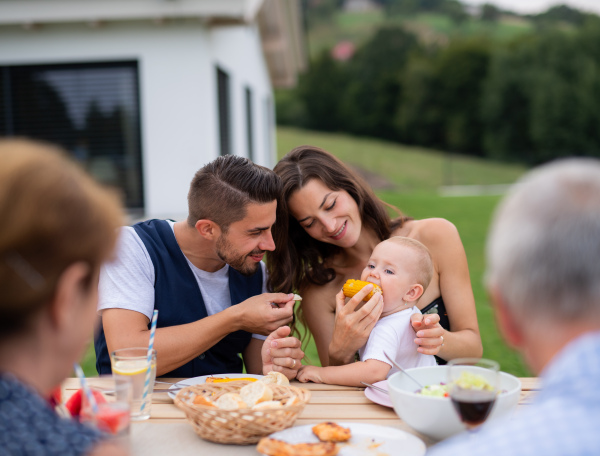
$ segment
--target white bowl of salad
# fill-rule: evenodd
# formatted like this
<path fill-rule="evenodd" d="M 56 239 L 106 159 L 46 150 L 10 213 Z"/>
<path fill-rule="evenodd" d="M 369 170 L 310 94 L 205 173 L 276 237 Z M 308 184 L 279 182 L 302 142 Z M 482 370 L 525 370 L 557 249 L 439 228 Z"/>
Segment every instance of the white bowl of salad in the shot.
<path fill-rule="evenodd" d="M 415 430 L 435 440 L 445 439 L 466 429 L 460 420 L 447 394 L 448 370 L 447 366 L 435 366 L 406 369 L 408 373 L 426 387 L 422 390 L 417 384 L 402 372 L 398 372 L 389 377 L 387 381 L 389 394 L 395 411 L 400 418 Z M 521 386 L 520 380 L 514 376 L 504 372 L 500 372 L 500 378 L 499 393 L 489 417 L 483 426 L 490 422 L 510 415 L 515 409 L 520 398 Z"/>

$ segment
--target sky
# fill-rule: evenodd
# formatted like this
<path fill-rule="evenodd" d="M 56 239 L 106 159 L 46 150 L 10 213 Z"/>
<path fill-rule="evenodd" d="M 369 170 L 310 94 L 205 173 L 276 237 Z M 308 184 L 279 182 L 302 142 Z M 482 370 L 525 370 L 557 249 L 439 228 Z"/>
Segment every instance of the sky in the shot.
<path fill-rule="evenodd" d="M 542 12 L 553 6 L 560 4 L 564 4 L 585 11 L 596 12 L 594 13 L 600 14 L 600 0 L 463 0 L 463 3 L 475 5 L 480 5 L 486 3 L 494 4 L 500 8 L 514 11 L 521 14 Z"/>

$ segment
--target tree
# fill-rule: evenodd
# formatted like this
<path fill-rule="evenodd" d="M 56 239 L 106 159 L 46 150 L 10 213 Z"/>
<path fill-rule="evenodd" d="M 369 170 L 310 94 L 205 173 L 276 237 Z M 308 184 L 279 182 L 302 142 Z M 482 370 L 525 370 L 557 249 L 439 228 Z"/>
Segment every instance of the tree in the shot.
<path fill-rule="evenodd" d="M 501 11 L 495 6 L 487 3 L 482 6 L 481 13 L 481 20 L 488 22 L 497 22 L 501 15 Z"/>
<path fill-rule="evenodd" d="M 298 88 L 298 96 L 304 105 L 306 112 L 306 123 L 309 128 L 328 131 L 335 131 L 343 128 L 343 124 L 341 111 L 342 103 L 348 82 L 348 77 L 341 64 L 333 60 L 329 53 L 325 51 L 316 59 L 312 63 L 309 71 L 300 77 Z"/>
<path fill-rule="evenodd" d="M 401 82 L 401 77 L 410 54 L 418 50 L 418 43 L 416 37 L 399 27 L 386 27 L 381 29 L 361 48 L 357 52 L 349 67 L 349 80 L 348 89 L 344 98 L 344 115 L 346 128 L 355 133 L 390 139 L 398 139 L 398 135 L 394 121 L 402 91 Z"/>
<path fill-rule="evenodd" d="M 600 90 L 600 64 L 598 54 L 594 51 L 600 43 L 598 33 L 568 35 L 553 31 L 521 42 L 512 49 L 507 49 L 494 57 L 484 99 L 485 135 L 486 150 L 489 156 L 524 161 L 530 164 L 538 164 L 554 158 L 570 155 L 600 155 L 600 108 L 597 101 Z"/>
<path fill-rule="evenodd" d="M 447 149 L 473 155 L 483 155 L 483 125 L 480 114 L 483 85 L 487 77 L 490 58 L 490 46 L 488 41 L 477 40 L 455 41 L 434 55 L 412 62 L 406 74 L 403 103 L 397 118 L 397 124 L 403 133 L 404 137 L 418 144 Z"/>
<path fill-rule="evenodd" d="M 460 24 L 467 20 L 469 17 L 468 13 L 466 12 L 463 4 L 457 0 L 447 0 L 440 9 L 440 13 L 441 12 L 451 18 L 456 24 Z"/>
<path fill-rule="evenodd" d="M 586 14 L 578 10 L 563 4 L 551 7 L 545 12 L 534 16 L 537 23 L 551 23 L 564 22 L 569 23 L 575 26 L 581 26 L 585 21 Z"/>

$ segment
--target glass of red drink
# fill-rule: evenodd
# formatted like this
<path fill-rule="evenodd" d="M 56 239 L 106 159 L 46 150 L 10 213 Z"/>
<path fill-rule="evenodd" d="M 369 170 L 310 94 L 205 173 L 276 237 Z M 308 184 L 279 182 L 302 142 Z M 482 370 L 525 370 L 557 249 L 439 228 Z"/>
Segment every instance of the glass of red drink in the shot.
<path fill-rule="evenodd" d="M 119 439 L 127 440 L 129 435 L 132 389 L 131 380 L 127 378 L 119 378 L 111 376 L 101 376 L 88 378 L 89 387 L 94 391 L 95 398 L 100 394 L 105 400 L 96 400 L 96 413 L 91 407 L 86 397 L 82 395 L 82 405 L 80 421 L 94 427 L 104 433 Z"/>
<path fill-rule="evenodd" d="M 496 361 L 480 358 L 460 358 L 448 362 L 448 382 L 450 399 L 459 417 L 468 430 L 473 430 L 485 422 L 493 407 L 498 393 L 499 381 L 499 365 Z"/>

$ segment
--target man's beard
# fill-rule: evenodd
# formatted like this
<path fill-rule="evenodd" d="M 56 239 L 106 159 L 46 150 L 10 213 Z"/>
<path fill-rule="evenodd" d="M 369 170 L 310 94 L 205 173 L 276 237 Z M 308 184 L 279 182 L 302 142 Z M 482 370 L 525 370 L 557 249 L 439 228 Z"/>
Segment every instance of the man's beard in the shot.
<path fill-rule="evenodd" d="M 221 235 L 217 241 L 216 246 L 217 254 L 221 260 L 222 260 L 235 270 L 246 276 L 253 275 L 257 270 L 259 266 L 259 262 L 252 261 L 249 263 L 247 262 L 249 255 L 259 255 L 265 252 L 261 250 L 252 251 L 247 254 L 242 254 L 235 249 L 228 241 L 226 235 Z"/>

